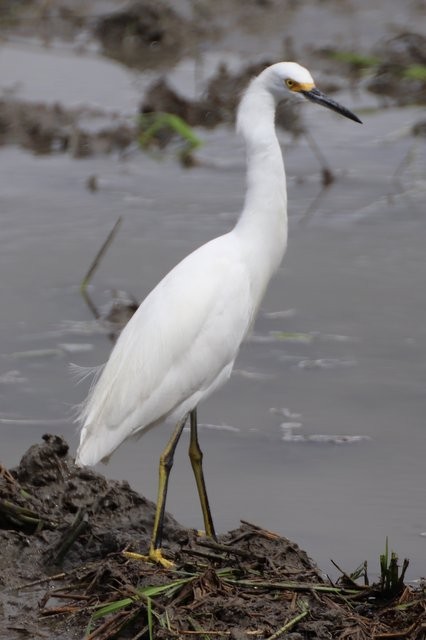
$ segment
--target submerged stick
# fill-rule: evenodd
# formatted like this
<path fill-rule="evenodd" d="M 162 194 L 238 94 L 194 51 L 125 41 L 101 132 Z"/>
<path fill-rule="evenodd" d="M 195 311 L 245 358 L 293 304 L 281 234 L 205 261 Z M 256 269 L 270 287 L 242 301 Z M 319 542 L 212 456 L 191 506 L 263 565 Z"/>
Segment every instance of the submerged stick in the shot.
<path fill-rule="evenodd" d="M 89 307 L 96 319 L 100 319 L 100 314 L 96 306 L 93 302 L 87 290 L 89 284 L 96 270 L 98 269 L 100 262 L 114 239 L 122 222 L 122 216 L 119 217 L 95 257 L 89 269 L 80 284 L 80 292 L 86 303 Z"/>
<path fill-rule="evenodd" d="M 322 183 L 324 187 L 331 185 L 335 181 L 335 177 L 326 159 L 319 146 L 312 135 L 308 130 L 304 130 L 304 135 L 307 141 L 310 148 L 321 166 L 322 179 Z"/>

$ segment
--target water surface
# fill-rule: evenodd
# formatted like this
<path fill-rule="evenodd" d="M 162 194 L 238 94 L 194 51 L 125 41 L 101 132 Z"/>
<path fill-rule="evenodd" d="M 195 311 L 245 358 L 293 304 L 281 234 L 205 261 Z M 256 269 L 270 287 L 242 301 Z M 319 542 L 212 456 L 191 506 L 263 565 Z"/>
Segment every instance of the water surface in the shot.
<path fill-rule="evenodd" d="M 349 570 L 366 558 L 374 565 L 388 535 L 391 547 L 412 560 L 411 577 L 426 574 L 424 489 L 426 336 L 424 284 L 425 280 L 424 147 L 408 134 L 411 124 L 420 118 L 420 108 L 366 112 L 363 127 L 308 105 L 306 113 L 311 130 L 336 175 L 336 182 L 318 199 L 322 184 L 318 163 L 305 141 L 280 133 L 288 172 L 290 223 L 289 246 L 282 267 L 269 288 L 252 336 L 243 347 L 230 383 L 200 407 L 200 434 L 211 501 L 219 532 L 236 526 L 242 517 L 295 539 L 329 572 L 331 557 Z M 87 393 L 87 382 L 77 387 L 69 375 L 68 364 L 97 365 L 109 357 L 109 339 L 90 328 L 91 316 L 78 292 L 78 284 L 118 215 L 124 215 L 123 226 L 94 280 L 93 295 L 100 305 L 107 303 L 110 289 L 124 289 L 142 299 L 174 264 L 201 243 L 229 229 L 239 212 L 244 192 L 243 148 L 240 141 L 225 127 L 211 133 L 199 132 L 206 142 L 200 154 L 223 169 L 200 167 L 187 172 L 171 157 L 161 162 L 135 152 L 124 159 L 103 157 L 75 161 L 64 155 L 36 157 L 16 148 L 0 148 L 1 271 L 0 376 L 1 460 L 10 467 L 46 431 L 63 433 L 74 451 L 78 440 L 71 410 Z M 127 481 L 153 500 L 156 494 L 157 460 L 171 430 L 164 426 L 147 434 L 137 445 L 127 442 L 101 471 Z M 185 526 L 202 526 L 184 441 L 178 449 L 168 504 L 170 510 Z M 311 436 L 367 436 L 356 443 L 317 442 Z M 280 425 L 291 422 L 301 425 L 292 433 L 304 436 L 298 443 L 282 438 L 288 431 Z M 85 186 L 89 175 L 98 175 L 100 189 L 92 194 Z M 341 97 L 353 109 L 368 98 L 345 95 Z M 129 100 L 111 107 L 130 109 L 135 94 Z M 406 156 L 410 158 L 400 176 L 397 171 Z"/>

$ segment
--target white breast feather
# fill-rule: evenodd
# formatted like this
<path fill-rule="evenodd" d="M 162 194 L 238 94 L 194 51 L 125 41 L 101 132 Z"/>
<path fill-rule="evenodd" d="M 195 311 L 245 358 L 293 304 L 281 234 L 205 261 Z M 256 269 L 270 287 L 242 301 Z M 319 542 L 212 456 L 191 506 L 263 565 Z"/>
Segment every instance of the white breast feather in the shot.
<path fill-rule="evenodd" d="M 178 412 L 180 407 L 190 410 L 203 398 L 226 367 L 232 364 L 250 325 L 255 308 L 250 293 L 250 278 L 240 254 L 239 241 L 232 232 L 204 245 L 181 262 L 167 275 L 147 297 L 124 329 L 98 381 L 88 399 L 81 416 L 83 425 L 77 459 L 78 464 L 91 465 L 108 456 L 127 438 Z M 190 408 L 187 401 L 196 401 Z"/>

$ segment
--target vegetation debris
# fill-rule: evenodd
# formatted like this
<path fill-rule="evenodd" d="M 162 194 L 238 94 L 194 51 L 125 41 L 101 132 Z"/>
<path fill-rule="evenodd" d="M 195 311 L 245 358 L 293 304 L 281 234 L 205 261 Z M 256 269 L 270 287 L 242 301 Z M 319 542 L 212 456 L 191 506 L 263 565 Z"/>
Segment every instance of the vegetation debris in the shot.
<path fill-rule="evenodd" d="M 307 554 L 291 541 L 261 527 L 242 521 L 240 528 L 223 535 L 216 541 L 202 538 L 194 531 L 185 529 L 167 515 L 165 529 L 165 552 L 176 564 L 172 571 L 133 558 L 129 551 L 146 552 L 154 514 L 154 505 L 131 489 L 128 484 L 109 480 L 90 470 L 76 468 L 68 452 L 68 444 L 59 436 L 45 435 L 42 444 L 31 446 L 16 469 L 0 468 L 0 537 L 3 552 L 0 556 L 1 606 L 4 617 L 0 638 L 21 638 L 24 628 L 34 639 L 52 637 L 64 639 L 109 640 L 120 638 L 169 640 L 173 638 L 216 638 L 277 640 L 281 638 L 296 640 L 384 640 L 388 638 L 418 640 L 426 636 L 426 594 L 422 585 L 417 588 L 403 584 L 407 560 L 400 571 L 397 556 L 386 547 L 381 559 L 381 576 L 378 584 L 370 584 L 365 565 L 351 575 L 344 572 L 336 583 L 325 578 Z"/>

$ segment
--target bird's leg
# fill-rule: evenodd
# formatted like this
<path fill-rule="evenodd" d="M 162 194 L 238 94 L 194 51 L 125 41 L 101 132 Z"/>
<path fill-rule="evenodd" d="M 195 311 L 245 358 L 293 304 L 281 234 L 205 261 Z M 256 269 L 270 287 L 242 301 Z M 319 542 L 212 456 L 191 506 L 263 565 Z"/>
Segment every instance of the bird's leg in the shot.
<path fill-rule="evenodd" d="M 188 417 L 187 413 L 177 424 L 173 433 L 168 443 L 160 457 L 159 472 L 159 479 L 157 503 L 149 554 L 150 559 L 167 567 L 173 566 L 173 564 L 162 557 L 161 548 L 166 499 L 170 472 L 173 465 L 173 460 L 176 447 Z"/>
<path fill-rule="evenodd" d="M 204 521 L 205 531 L 207 536 L 216 540 L 216 536 L 208 499 L 202 465 L 203 455 L 199 445 L 197 429 L 197 410 L 195 409 L 190 412 L 190 438 L 189 455 L 196 482 L 198 492 Z"/>

